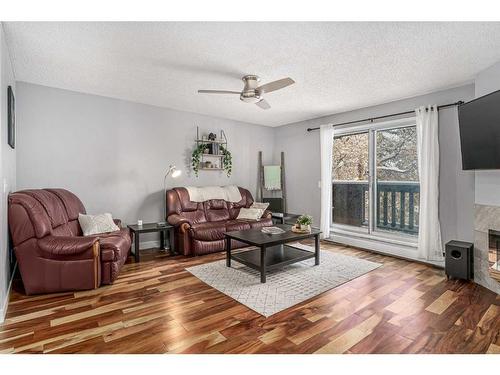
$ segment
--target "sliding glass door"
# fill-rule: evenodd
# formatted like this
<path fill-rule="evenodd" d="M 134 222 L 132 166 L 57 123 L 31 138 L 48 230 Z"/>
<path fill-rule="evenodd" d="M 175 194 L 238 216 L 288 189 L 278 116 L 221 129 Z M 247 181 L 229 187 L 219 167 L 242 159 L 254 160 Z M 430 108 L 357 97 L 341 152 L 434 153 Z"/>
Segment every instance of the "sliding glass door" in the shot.
<path fill-rule="evenodd" d="M 340 229 L 368 235 L 387 237 L 416 236 L 418 232 L 419 190 L 416 129 L 414 118 L 348 128 L 336 129 L 333 148 L 332 224 L 333 230 Z"/>
<path fill-rule="evenodd" d="M 333 184 L 332 188 L 333 196 L 332 209 L 333 207 L 332 218 L 333 223 L 351 226 L 361 229 L 367 230 L 369 221 L 369 134 L 366 130 L 365 132 L 342 135 L 335 137 L 333 145 Z"/>
<path fill-rule="evenodd" d="M 376 190 L 376 220 L 375 229 L 395 233 L 418 234 L 419 190 L 416 126 L 380 130 L 376 130 L 376 168 L 375 172 Z"/>

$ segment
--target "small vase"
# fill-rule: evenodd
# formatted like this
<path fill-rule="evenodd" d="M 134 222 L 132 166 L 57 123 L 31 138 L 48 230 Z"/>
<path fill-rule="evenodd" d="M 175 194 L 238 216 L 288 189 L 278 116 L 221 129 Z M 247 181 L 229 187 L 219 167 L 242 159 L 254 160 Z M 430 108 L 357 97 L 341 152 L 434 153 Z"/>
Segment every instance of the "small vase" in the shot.
<path fill-rule="evenodd" d="M 311 229 L 310 225 L 305 225 L 301 224 L 300 227 L 301 230 L 304 231 L 310 231 Z"/>

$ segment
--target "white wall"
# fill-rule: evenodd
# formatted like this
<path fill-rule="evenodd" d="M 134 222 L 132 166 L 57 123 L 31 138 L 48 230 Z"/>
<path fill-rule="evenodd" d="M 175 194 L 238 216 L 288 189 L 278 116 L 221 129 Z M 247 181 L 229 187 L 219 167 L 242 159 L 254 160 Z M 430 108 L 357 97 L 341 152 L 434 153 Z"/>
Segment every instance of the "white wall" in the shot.
<path fill-rule="evenodd" d="M 0 111 L 0 151 L 2 160 L 0 166 L 0 187 L 1 191 L 0 200 L 0 322 L 2 321 L 6 310 L 8 288 L 10 280 L 9 246 L 8 239 L 7 206 L 7 201 L 8 193 L 16 190 L 16 151 L 7 144 L 7 87 L 11 85 L 15 94 L 16 94 L 15 80 L 10 58 L 6 43 L 2 26 L 0 24 L 0 61 L 1 67 L 0 88 L 1 92 L 0 97 L 1 104 Z"/>
<path fill-rule="evenodd" d="M 126 223 L 135 223 L 139 218 L 146 222 L 157 222 L 163 217 L 163 176 L 170 163 L 184 170 L 182 177 L 169 181 L 170 186 L 235 184 L 247 188 L 255 195 L 257 183 L 257 165 L 258 151 L 263 150 L 265 162 L 273 159 L 273 128 L 266 127 L 97 96 L 19 82 L 17 86 L 18 121 L 17 174 L 18 189 L 52 187 L 62 187 L 74 192 L 83 202 L 89 213 L 109 212 Z M 201 171 L 198 179 L 189 173 L 191 153 L 193 149 L 197 124 L 204 132 L 224 130 L 228 139 L 228 147 L 233 157 L 233 175 L 229 178 L 220 171 Z M 143 236 L 145 241 L 153 240 L 155 236 Z"/>
<path fill-rule="evenodd" d="M 311 132 L 305 131 L 309 127 L 314 127 L 324 124 L 344 122 L 411 110 L 421 105 L 434 104 L 440 105 L 461 100 L 467 101 L 474 97 L 474 85 L 465 86 L 375 106 L 283 126 L 276 129 L 275 138 L 275 161 L 279 156 L 279 152 L 285 151 L 287 194 L 288 198 L 287 203 L 290 212 L 307 213 L 313 215 L 315 221 L 319 222 L 320 204 L 320 191 L 317 184 L 320 179 L 320 170 L 319 131 Z M 456 239 L 472 241 L 473 233 L 474 172 L 462 171 L 459 138 L 457 113 L 455 108 L 441 110 L 439 114 L 440 166 L 440 217 L 444 243 L 451 239 Z"/>
<path fill-rule="evenodd" d="M 475 200 L 476 204 L 500 206 L 500 170 L 483 171 L 479 170 L 475 172 L 476 178 L 475 185 L 476 183 Z M 500 61 L 498 63 L 479 73 L 476 78 L 475 83 L 475 98 L 479 97 L 500 89 Z"/>

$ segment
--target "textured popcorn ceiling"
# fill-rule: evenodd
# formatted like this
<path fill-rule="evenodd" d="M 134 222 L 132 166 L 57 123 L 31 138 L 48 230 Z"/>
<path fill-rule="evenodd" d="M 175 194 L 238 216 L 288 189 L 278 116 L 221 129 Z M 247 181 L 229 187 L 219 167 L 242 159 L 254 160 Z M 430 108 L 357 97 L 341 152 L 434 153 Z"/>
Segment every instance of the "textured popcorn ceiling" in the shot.
<path fill-rule="evenodd" d="M 275 126 L 426 93 L 471 81 L 478 72 L 500 60 L 500 23 L 184 23 L 155 22 L 151 23 L 28 23 L 6 22 L 4 26 L 9 47 L 11 51 L 17 80 L 238 120 L 271 126 Z M 262 83 L 288 76 L 296 81 L 296 85 L 265 95 L 272 108 L 266 112 L 254 105 L 241 102 L 237 96 L 196 94 L 197 89 L 219 89 L 242 90 L 240 77 L 246 74 L 258 74 Z"/>

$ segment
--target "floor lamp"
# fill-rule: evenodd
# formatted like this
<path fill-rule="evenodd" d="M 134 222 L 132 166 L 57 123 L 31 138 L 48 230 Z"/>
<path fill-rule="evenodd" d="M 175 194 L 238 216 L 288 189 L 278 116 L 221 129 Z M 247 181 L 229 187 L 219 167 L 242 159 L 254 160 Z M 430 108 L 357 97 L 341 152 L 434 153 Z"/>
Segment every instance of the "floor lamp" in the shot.
<path fill-rule="evenodd" d="M 182 173 L 181 169 L 177 169 L 175 165 L 170 165 L 167 171 L 164 176 L 163 186 L 164 204 L 164 221 L 159 222 L 158 224 L 161 225 L 166 225 L 167 214 L 166 210 L 166 181 L 168 176 L 175 178 L 179 177 Z"/>

